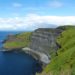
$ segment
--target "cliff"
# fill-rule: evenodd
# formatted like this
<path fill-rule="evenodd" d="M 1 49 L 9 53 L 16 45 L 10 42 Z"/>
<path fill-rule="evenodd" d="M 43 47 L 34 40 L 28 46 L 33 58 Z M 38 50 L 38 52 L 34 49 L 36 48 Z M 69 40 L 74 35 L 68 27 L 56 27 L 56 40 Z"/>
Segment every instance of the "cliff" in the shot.
<path fill-rule="evenodd" d="M 17 48 L 20 48 L 18 47 L 23 48 L 19 50 L 21 50 L 31 55 L 37 60 L 42 62 L 43 63 L 48 64 L 48 65 L 44 70 L 42 74 L 39 75 L 75 75 L 75 57 L 74 59 L 75 55 L 75 32 L 74 34 L 75 30 L 75 26 L 61 26 L 55 29 L 49 28 L 40 28 L 34 31 L 35 32 L 27 33 L 23 33 L 15 35 L 12 39 L 12 41 L 10 36 L 10 42 L 9 39 L 5 41 L 7 42 L 4 43 L 4 48 L 6 48 L 12 50 L 13 48 L 13 51 L 16 47 L 15 46 L 16 44 Z M 15 37 L 17 39 L 18 37 L 18 40 L 14 40 L 13 38 Z M 51 58 L 50 60 L 50 56 L 52 56 Z M 19 49 L 18 49 L 17 49 L 18 52 Z"/>
<path fill-rule="evenodd" d="M 63 30 L 64 29 L 58 28 L 40 28 L 38 29 L 37 29 L 34 31 L 30 33 L 27 33 L 29 32 L 14 35 L 8 35 L 7 39 L 4 44 L 4 48 L 6 48 L 6 51 L 17 50 L 17 51 L 21 50 L 31 55 L 38 60 L 44 64 L 48 64 L 50 61 L 52 56 L 58 55 L 57 54 L 58 47 L 59 49 L 61 47 L 57 42 L 56 40 L 59 35 L 60 35 Z M 27 47 L 29 48 L 26 48 Z"/>
<path fill-rule="evenodd" d="M 8 35 L 8 37 L 4 40 L 3 45 L 3 49 L 4 47 L 6 51 L 16 50 L 20 50 L 19 49 L 21 50 L 23 47 L 27 47 L 29 44 L 31 40 L 30 39 L 32 33 L 30 32 L 24 32 L 19 34 L 13 35 Z"/>
<path fill-rule="evenodd" d="M 56 40 L 57 38 L 63 30 L 58 28 L 59 29 L 45 28 L 40 28 L 36 30 L 32 33 L 31 40 L 31 42 L 29 46 L 31 49 L 45 53 L 49 55 L 52 53 L 55 53 L 60 46 L 60 45 L 57 44 Z"/>

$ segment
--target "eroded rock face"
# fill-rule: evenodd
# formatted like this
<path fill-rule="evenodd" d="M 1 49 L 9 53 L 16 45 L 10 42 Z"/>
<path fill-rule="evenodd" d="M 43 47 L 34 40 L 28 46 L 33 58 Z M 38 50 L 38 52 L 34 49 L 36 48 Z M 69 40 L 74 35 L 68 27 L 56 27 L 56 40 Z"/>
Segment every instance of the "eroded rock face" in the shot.
<path fill-rule="evenodd" d="M 43 65 L 48 65 L 46 64 L 50 63 L 51 58 L 50 54 L 55 53 L 53 54 L 57 54 L 57 50 L 60 46 L 56 41 L 57 38 L 63 30 L 59 28 L 54 29 L 50 28 L 40 28 L 36 30 L 32 33 L 31 40 L 31 42 L 29 46 L 29 48 L 23 48 L 23 52 L 24 51 L 34 57 L 35 59 L 40 61 Z"/>
<path fill-rule="evenodd" d="M 62 31 L 62 30 L 58 28 L 59 29 L 54 29 L 50 28 L 52 29 L 48 28 L 40 28 L 36 30 L 35 30 L 32 35 L 31 40 L 31 42 L 29 46 L 31 49 L 36 50 L 40 52 L 42 52 L 48 54 L 48 55 L 53 52 L 57 52 L 56 51 L 59 47 L 56 41 L 56 39 L 60 34 Z"/>

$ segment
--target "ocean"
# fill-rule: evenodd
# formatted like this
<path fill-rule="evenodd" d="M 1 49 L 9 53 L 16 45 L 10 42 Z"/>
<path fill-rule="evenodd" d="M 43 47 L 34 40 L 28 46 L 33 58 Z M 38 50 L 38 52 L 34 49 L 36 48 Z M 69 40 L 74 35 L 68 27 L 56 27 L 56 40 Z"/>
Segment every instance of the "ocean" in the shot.
<path fill-rule="evenodd" d="M 29 55 L 24 53 L 25 52 L 17 52 L 11 51 L 7 52 L 6 50 L 6 52 L 0 51 L 0 75 L 35 75 L 35 73 L 41 71 L 42 69 L 40 65 L 39 63 L 38 65 L 38 61 L 36 61 L 33 57 Z M 7 35 L 10 34 L 15 34 L 20 33 L 22 32 L 14 31 L 0 31 L 0 47 L 1 49 L 3 45 L 1 42 L 2 40 L 6 39 Z"/>

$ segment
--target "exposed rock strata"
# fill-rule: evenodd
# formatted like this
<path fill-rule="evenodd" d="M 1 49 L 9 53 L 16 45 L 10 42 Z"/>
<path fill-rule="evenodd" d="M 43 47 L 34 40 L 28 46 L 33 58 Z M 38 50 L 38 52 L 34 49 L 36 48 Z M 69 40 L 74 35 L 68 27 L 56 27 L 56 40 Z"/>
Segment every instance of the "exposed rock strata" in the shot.
<path fill-rule="evenodd" d="M 59 46 L 56 41 L 57 38 L 63 30 L 59 29 L 45 28 L 40 28 L 36 30 L 35 30 L 32 35 L 31 40 L 31 44 L 28 46 L 32 49 L 40 52 L 46 53 L 48 55 L 53 52 L 57 52 L 56 51 L 59 47 Z"/>

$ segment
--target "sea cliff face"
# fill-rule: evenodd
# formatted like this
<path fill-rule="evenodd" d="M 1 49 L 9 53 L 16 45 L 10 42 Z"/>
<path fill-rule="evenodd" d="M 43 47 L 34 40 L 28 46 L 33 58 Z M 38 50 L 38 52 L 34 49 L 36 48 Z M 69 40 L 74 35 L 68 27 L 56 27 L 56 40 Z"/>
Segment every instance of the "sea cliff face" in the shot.
<path fill-rule="evenodd" d="M 31 49 L 41 52 L 45 53 L 49 55 L 51 54 L 49 53 L 55 52 L 56 52 L 56 51 L 59 47 L 59 46 L 56 41 L 57 38 L 63 30 L 58 28 L 59 29 L 45 28 L 40 28 L 36 30 L 32 33 L 31 40 L 31 42 L 29 46 Z"/>
<path fill-rule="evenodd" d="M 27 53 L 29 54 L 40 61 L 41 62 L 47 64 L 50 62 L 51 56 L 53 56 L 57 55 L 57 51 L 60 46 L 57 42 L 56 40 L 59 35 L 60 35 L 63 30 L 64 29 L 58 28 L 41 28 L 37 29 L 31 33 L 25 33 L 14 35 L 9 35 L 7 39 L 4 44 L 4 49 L 5 47 L 7 51 L 15 50 L 19 51 L 22 50 Z M 27 47 L 29 48 L 24 48 Z"/>

